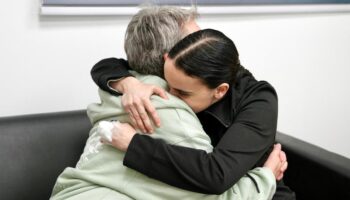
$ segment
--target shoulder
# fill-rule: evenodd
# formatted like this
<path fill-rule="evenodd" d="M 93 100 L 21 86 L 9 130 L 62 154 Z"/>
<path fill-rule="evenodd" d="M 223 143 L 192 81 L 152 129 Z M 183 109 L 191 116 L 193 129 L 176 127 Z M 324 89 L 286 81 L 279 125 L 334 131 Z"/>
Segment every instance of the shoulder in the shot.
<path fill-rule="evenodd" d="M 276 100 L 277 102 L 278 95 L 277 97 L 277 93 L 275 89 L 269 82 L 265 81 L 257 81 L 251 89 L 252 93 L 254 94 L 253 97 L 259 98 L 263 98 L 269 100 Z"/>
<path fill-rule="evenodd" d="M 238 89 L 235 95 L 236 103 L 236 114 L 240 114 L 245 113 L 251 118 L 258 118 L 262 121 L 266 122 L 266 120 L 270 120 L 274 121 L 277 119 L 278 109 L 278 99 L 276 91 L 270 83 L 266 81 L 257 81 L 253 78 L 244 83 L 246 87 Z"/>
<path fill-rule="evenodd" d="M 171 109 L 181 113 L 186 113 L 192 116 L 196 116 L 196 115 L 190 107 L 183 101 L 177 97 L 167 92 L 167 95 L 169 99 L 164 99 L 156 95 L 151 96 L 151 100 L 153 104 L 157 110 L 162 110 L 162 109 L 166 110 L 170 110 Z"/>
<path fill-rule="evenodd" d="M 260 81 L 256 80 L 252 73 L 248 70 L 246 69 L 242 66 L 240 66 L 239 70 L 238 70 L 235 83 L 233 87 L 234 92 L 235 94 L 236 92 L 235 97 L 239 99 L 239 100 L 244 99 L 243 96 L 245 97 L 249 96 L 258 92 L 263 92 L 270 93 L 277 98 L 277 94 L 274 88 L 271 84 L 266 81 Z"/>
<path fill-rule="evenodd" d="M 235 96 L 239 99 L 240 103 L 247 102 L 253 102 L 259 100 L 264 100 L 273 104 L 277 104 L 278 97 L 275 89 L 269 82 L 265 81 L 257 81 L 253 77 L 249 78 L 245 79 L 247 80 L 243 80 L 241 84 L 237 87 L 235 92 L 236 92 Z"/>
<path fill-rule="evenodd" d="M 140 74 L 135 71 L 130 70 L 129 72 L 137 79 L 141 82 L 145 84 L 149 84 L 158 86 L 166 90 L 167 88 L 167 84 L 165 80 L 158 76 L 152 75 L 148 75 Z"/>
<path fill-rule="evenodd" d="M 244 127 L 249 127 L 249 129 L 254 131 L 258 135 L 268 136 L 269 139 L 273 140 L 276 132 L 278 115 L 278 101 L 276 92 L 273 86 L 269 83 L 265 81 L 258 81 L 254 80 L 246 87 L 241 96 L 240 99 L 236 105 L 234 112 L 234 122 L 244 124 Z"/>

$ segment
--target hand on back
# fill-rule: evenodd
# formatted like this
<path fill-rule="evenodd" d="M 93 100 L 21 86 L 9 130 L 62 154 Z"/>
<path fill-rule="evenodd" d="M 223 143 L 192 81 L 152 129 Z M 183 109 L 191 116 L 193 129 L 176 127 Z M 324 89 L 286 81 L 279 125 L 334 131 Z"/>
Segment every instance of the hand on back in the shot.
<path fill-rule="evenodd" d="M 139 81 L 133 77 L 127 77 L 117 82 L 115 88 L 119 90 L 119 91 L 123 93 L 122 100 L 122 104 L 126 112 L 129 113 L 130 119 L 132 120 L 134 127 L 140 130 L 144 133 L 150 133 L 154 131 L 154 125 L 158 127 L 160 126 L 160 119 L 155 109 L 150 100 L 150 97 L 154 94 L 159 96 L 165 99 L 169 99 L 168 98 L 164 89 L 160 87 L 154 85 L 144 84 Z M 150 117 L 152 120 L 151 122 Z"/>
<path fill-rule="evenodd" d="M 264 164 L 264 167 L 269 168 L 274 174 L 276 178 L 276 180 L 281 180 L 283 177 L 284 173 L 288 166 L 288 164 L 285 152 L 281 150 L 281 144 L 275 144 L 273 150 L 270 154 L 268 158 Z"/>

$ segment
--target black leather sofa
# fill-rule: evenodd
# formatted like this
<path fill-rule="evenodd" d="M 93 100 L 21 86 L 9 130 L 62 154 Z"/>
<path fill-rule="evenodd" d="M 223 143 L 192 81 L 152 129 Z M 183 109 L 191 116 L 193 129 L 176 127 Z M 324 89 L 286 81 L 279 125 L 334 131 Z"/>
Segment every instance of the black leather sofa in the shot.
<path fill-rule="evenodd" d="M 80 155 L 81 154 L 91 126 L 84 110 L 75 111 L 43 114 L 28 115 L 11 117 L 4 117 L 0 118 L 0 199 L 7 200 L 47 200 L 57 177 L 64 168 L 68 166 L 74 166 Z M 339 155 L 335 154 L 313 145 L 281 133 L 277 133 L 277 141 L 281 143 L 288 156 L 289 168 L 285 175 L 285 183 L 295 191 L 298 200 L 350 200 L 350 160 Z"/>

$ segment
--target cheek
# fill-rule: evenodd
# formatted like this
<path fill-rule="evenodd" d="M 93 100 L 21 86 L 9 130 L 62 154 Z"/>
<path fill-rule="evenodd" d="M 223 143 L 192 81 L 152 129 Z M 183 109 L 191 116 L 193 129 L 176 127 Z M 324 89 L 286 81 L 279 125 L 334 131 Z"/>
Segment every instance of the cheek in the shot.
<path fill-rule="evenodd" d="M 194 100 L 190 97 L 179 97 L 180 99 L 184 101 L 187 105 L 193 109 L 193 108 L 195 105 L 195 101 L 192 101 Z"/>
<path fill-rule="evenodd" d="M 197 98 L 199 97 L 188 97 L 186 98 L 182 98 L 183 101 L 196 113 L 200 111 L 201 109 L 202 111 L 202 105 L 201 105 L 202 103 L 200 99 Z"/>
<path fill-rule="evenodd" d="M 212 103 L 211 98 L 209 94 L 205 94 L 207 95 L 197 96 L 197 97 L 195 100 L 194 98 L 192 103 L 194 108 L 192 108 L 195 112 L 199 112 L 204 110 L 208 108 Z"/>

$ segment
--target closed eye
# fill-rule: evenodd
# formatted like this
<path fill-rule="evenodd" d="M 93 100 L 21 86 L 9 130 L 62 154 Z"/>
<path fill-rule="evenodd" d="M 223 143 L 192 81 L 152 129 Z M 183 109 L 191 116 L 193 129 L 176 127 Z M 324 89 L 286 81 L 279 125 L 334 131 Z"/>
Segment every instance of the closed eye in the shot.
<path fill-rule="evenodd" d="M 188 92 L 183 91 L 179 90 L 178 89 L 178 94 L 181 96 L 190 96 L 190 93 Z"/>
<path fill-rule="evenodd" d="M 189 92 L 181 90 L 175 88 L 171 88 L 170 86 L 170 93 L 171 93 L 176 96 L 179 96 L 186 97 L 191 95 L 191 92 Z"/>

